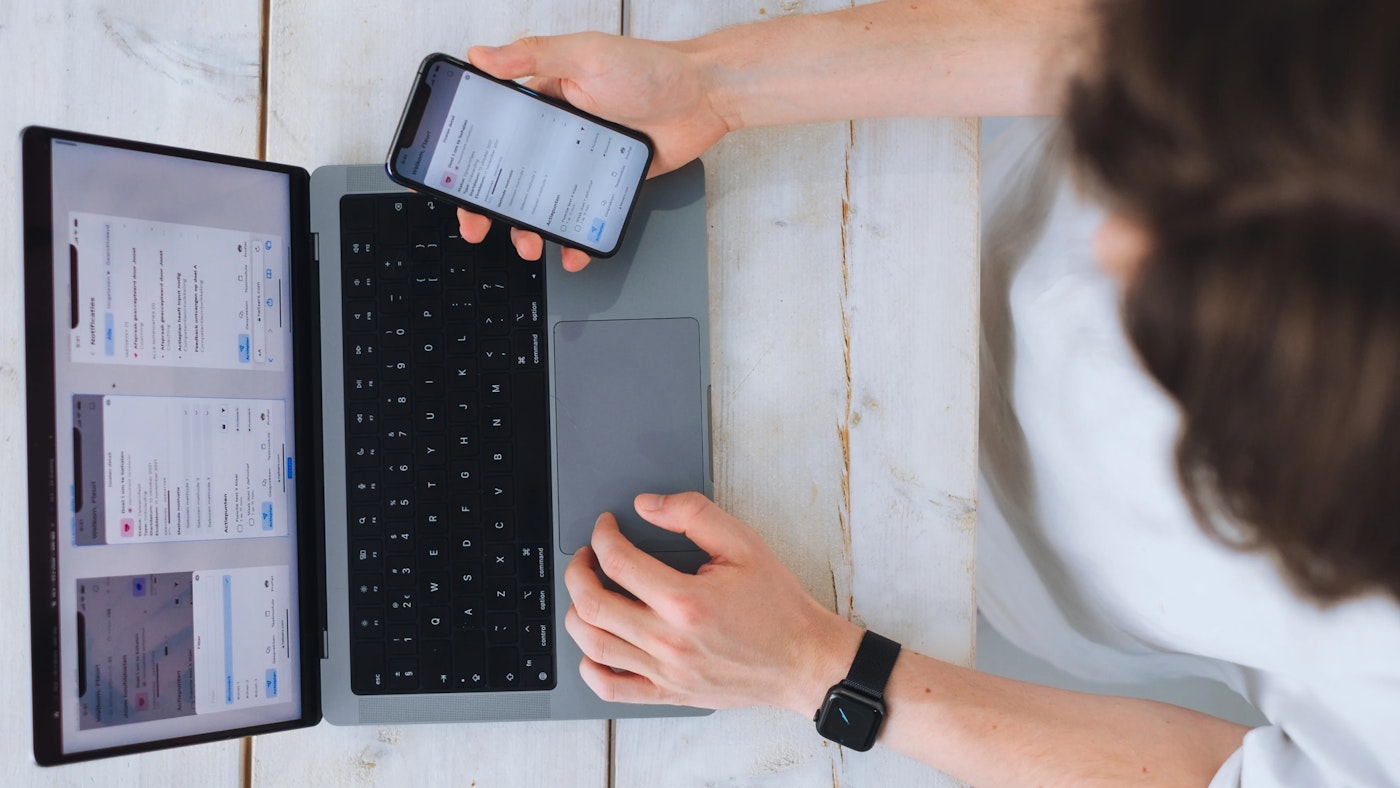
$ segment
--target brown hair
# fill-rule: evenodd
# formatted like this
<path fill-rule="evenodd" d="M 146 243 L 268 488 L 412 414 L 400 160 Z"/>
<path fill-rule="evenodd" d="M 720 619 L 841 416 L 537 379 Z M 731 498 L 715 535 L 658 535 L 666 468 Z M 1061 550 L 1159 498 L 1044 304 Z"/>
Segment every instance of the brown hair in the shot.
<path fill-rule="evenodd" d="M 1097 64 L 1071 84 L 1067 115 L 1079 168 L 1116 211 L 1141 222 L 1154 244 L 1123 296 L 1125 325 L 1147 369 L 1179 403 L 1183 419 L 1175 460 L 1184 491 L 1203 527 L 1229 544 L 1274 552 L 1297 587 L 1325 602 L 1381 588 L 1400 599 L 1400 44 L 1400 4 L 1395 0 L 1232 2 L 1192 0 L 1120 0 L 1101 4 Z"/>

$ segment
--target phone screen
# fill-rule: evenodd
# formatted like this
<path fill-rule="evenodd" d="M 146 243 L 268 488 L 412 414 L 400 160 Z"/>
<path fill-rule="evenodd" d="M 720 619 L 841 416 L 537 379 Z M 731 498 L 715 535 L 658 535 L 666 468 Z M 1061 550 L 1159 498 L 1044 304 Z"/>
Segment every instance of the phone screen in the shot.
<path fill-rule="evenodd" d="M 426 60 L 418 90 L 428 97 L 411 100 L 392 155 L 390 174 L 537 231 L 573 246 L 604 255 L 615 250 L 650 160 L 650 146 L 643 137 L 566 110 L 440 56 Z M 415 132 L 411 116 L 420 111 Z"/>

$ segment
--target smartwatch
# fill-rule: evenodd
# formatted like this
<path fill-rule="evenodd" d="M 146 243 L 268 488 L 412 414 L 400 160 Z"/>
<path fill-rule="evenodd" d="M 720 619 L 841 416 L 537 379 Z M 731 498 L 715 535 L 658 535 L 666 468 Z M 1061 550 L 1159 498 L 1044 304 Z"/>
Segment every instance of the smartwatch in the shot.
<path fill-rule="evenodd" d="M 901 647 L 899 643 L 867 630 L 864 635 L 846 678 L 829 689 L 825 701 L 814 717 L 818 733 L 830 740 L 856 751 L 868 751 L 873 747 L 886 713 L 883 697 L 884 689 Z"/>

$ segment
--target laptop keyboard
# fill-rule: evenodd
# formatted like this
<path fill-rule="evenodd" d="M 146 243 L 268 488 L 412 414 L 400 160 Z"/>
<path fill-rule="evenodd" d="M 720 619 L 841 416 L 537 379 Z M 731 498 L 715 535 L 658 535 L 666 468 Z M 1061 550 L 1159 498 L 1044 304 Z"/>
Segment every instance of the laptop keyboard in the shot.
<path fill-rule="evenodd" d="M 482 245 L 467 244 L 459 237 L 454 207 L 421 194 L 348 195 L 341 200 L 351 663 L 352 690 L 358 694 L 539 690 L 555 686 L 548 412 L 542 263 L 520 260 L 499 223 Z"/>

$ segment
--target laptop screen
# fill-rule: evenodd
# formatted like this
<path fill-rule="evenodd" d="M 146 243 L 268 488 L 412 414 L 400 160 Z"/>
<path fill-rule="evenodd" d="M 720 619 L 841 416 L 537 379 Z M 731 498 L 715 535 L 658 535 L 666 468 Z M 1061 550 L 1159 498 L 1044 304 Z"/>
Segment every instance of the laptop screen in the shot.
<path fill-rule="evenodd" d="M 298 588 L 305 572 L 300 497 L 315 491 L 299 488 L 292 303 L 309 277 L 294 277 L 292 261 L 303 251 L 304 224 L 294 227 L 295 201 L 305 196 L 304 172 L 284 168 L 31 128 L 25 135 L 26 309 L 35 729 L 35 753 L 44 763 L 286 727 L 315 714 L 314 676 L 304 673 L 304 617 Z"/>

